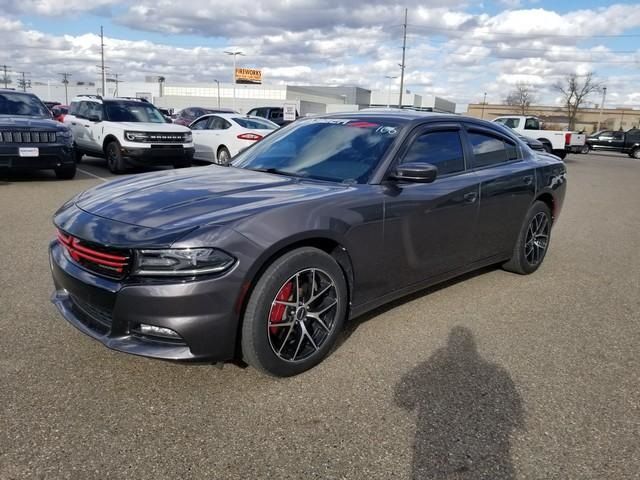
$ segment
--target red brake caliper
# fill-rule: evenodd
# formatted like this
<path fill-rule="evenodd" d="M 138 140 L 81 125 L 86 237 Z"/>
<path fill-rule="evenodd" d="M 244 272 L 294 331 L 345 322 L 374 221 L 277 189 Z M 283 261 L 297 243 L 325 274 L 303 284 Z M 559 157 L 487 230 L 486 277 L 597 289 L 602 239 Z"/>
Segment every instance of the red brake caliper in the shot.
<path fill-rule="evenodd" d="M 283 321 L 285 316 L 286 308 L 288 306 L 281 304 L 277 303 L 272 306 L 269 319 L 271 323 L 278 323 Z M 289 301 L 291 294 L 293 290 L 293 282 L 289 282 L 283 286 L 277 295 L 276 298 L 277 301 Z M 276 327 L 270 327 L 270 331 L 273 335 L 279 329 Z"/>

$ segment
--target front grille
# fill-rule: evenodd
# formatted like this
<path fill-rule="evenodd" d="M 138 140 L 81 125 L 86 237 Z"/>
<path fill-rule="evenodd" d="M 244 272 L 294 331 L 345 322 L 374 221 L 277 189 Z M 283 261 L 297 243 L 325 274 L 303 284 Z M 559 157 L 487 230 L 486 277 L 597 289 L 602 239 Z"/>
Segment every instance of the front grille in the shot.
<path fill-rule="evenodd" d="M 0 143 L 56 143 L 56 132 L 46 131 L 36 131 L 16 130 L 12 131 L 2 130 L 0 133 Z"/>
<path fill-rule="evenodd" d="M 72 294 L 71 298 L 74 311 L 80 318 L 83 323 L 92 329 L 102 334 L 106 334 L 111 330 L 112 322 L 112 312 L 109 310 L 92 304 L 80 299 Z"/>
<path fill-rule="evenodd" d="M 156 133 L 148 132 L 146 142 L 151 143 L 185 143 L 185 135 L 180 133 L 181 134 L 161 133 Z"/>
<path fill-rule="evenodd" d="M 58 240 L 65 249 L 73 261 L 87 269 L 98 274 L 111 278 L 120 279 L 127 275 L 130 269 L 131 256 L 129 251 L 104 247 L 87 242 L 58 231 Z"/>

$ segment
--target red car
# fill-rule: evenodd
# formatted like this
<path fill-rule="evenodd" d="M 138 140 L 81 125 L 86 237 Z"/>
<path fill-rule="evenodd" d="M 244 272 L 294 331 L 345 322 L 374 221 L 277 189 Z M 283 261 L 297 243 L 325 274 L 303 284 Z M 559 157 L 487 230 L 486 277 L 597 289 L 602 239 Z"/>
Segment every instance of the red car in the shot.
<path fill-rule="evenodd" d="M 65 115 L 68 113 L 68 106 L 66 105 L 57 105 L 53 107 L 52 106 L 51 111 L 54 119 L 62 123 L 64 120 Z"/>

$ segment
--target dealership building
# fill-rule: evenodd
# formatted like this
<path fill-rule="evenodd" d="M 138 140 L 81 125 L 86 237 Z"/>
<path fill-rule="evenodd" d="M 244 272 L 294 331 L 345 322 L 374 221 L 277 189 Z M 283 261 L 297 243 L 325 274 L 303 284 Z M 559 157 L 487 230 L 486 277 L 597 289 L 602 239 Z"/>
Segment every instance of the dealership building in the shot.
<path fill-rule="evenodd" d="M 150 77 L 144 82 L 121 82 L 117 85 L 111 81 L 106 83 L 107 97 L 113 96 L 146 98 L 157 106 L 177 110 L 192 106 L 233 108 L 243 114 L 256 107 L 277 107 L 286 104 L 295 104 L 300 115 L 308 115 L 357 110 L 370 107 L 398 106 L 399 92 L 385 89 L 379 90 L 371 90 L 354 86 L 306 86 L 286 85 L 215 83 L 177 83 L 161 82 L 155 77 Z M 44 100 L 65 103 L 75 96 L 85 94 L 102 95 L 101 86 L 97 83 L 68 84 L 65 94 L 65 86 L 57 82 L 42 83 L 38 81 L 30 90 Z M 422 95 L 406 91 L 403 95 L 402 108 L 451 113 L 455 112 L 455 103 L 433 95 Z"/>

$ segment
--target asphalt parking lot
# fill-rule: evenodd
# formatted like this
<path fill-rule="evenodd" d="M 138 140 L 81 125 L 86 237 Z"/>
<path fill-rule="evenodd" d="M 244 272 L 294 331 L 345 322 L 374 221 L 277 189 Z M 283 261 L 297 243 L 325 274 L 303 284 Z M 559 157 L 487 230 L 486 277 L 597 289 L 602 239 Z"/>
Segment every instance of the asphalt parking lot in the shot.
<path fill-rule="evenodd" d="M 52 173 L 0 175 L 1 256 L 0 291 L 0 479 L 255 479 L 259 478 L 402 479 L 632 479 L 640 470 L 640 162 L 626 156 L 589 154 L 567 157 L 569 184 L 564 209 L 552 235 L 550 250 L 542 269 L 524 278 L 494 268 L 405 299 L 350 325 L 335 352 L 317 368 L 293 379 L 277 380 L 237 366 L 186 365 L 150 360 L 112 352 L 69 326 L 48 300 L 52 290 L 46 247 L 54 232 L 50 219 L 55 209 L 72 195 L 111 177 L 101 160 L 86 160 L 74 181 L 56 181 Z"/>

